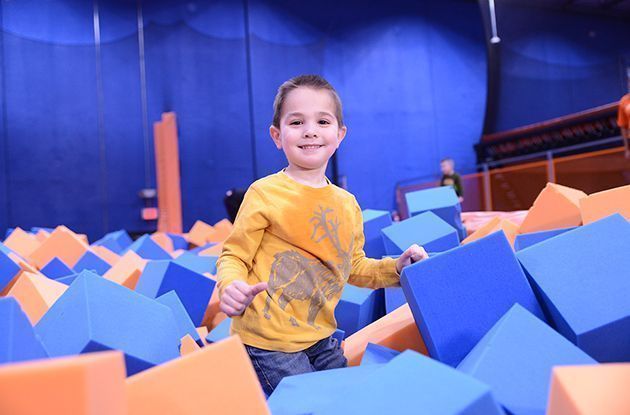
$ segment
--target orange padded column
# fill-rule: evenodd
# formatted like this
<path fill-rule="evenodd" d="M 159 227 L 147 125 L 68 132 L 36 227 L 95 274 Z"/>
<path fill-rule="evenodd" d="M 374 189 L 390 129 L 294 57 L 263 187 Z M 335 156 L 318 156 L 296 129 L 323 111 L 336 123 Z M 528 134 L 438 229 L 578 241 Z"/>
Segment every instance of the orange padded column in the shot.
<path fill-rule="evenodd" d="M 0 366 L 0 414 L 13 415 L 32 415 L 36 414 L 57 415 L 127 415 L 125 396 L 125 378 L 126 374 L 123 354 L 118 351 L 108 351 L 63 358 L 30 361 L 23 363 Z"/>
<path fill-rule="evenodd" d="M 180 186 L 180 166 L 176 117 L 174 112 L 163 113 L 161 122 L 154 123 L 154 135 L 158 200 L 158 208 L 159 212 L 158 221 L 158 231 L 163 232 L 182 233 L 181 189 Z"/>
<path fill-rule="evenodd" d="M 201 413 L 224 414 L 246 414 L 250 415 L 269 414 L 264 395 L 246 350 L 237 335 L 207 346 L 202 349 L 142 372 L 127 379 L 127 390 L 129 415 L 148 415 L 163 414 L 196 415 Z"/>
<path fill-rule="evenodd" d="M 354 366 L 359 365 L 368 343 L 372 343 L 384 346 L 395 350 L 402 351 L 409 349 L 428 355 L 427 349 L 416 325 L 409 305 L 405 304 L 376 321 L 367 326 L 345 339 L 344 352 L 350 366 Z"/>
<path fill-rule="evenodd" d="M 579 206 L 580 199 L 587 197 L 586 193 L 579 190 L 551 183 L 547 183 L 546 187 L 543 190 L 537 197 L 520 227 L 519 233 L 527 233 L 579 226 L 582 222 Z"/>
<path fill-rule="evenodd" d="M 553 369 L 547 415 L 630 415 L 630 363 L 620 363 L 618 364 L 604 364 L 592 366 L 560 366 Z"/>

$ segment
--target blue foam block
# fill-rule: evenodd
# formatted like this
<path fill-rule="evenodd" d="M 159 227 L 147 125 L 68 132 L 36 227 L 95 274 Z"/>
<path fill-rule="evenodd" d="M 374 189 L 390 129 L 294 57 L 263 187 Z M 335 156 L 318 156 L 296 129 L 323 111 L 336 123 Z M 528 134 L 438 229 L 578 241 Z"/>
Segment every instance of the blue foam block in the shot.
<path fill-rule="evenodd" d="M 79 273 L 84 270 L 90 270 L 100 275 L 104 274 L 112 267 L 107 262 L 92 252 L 86 251 L 82 257 L 78 261 L 74 267 L 74 272 Z"/>
<path fill-rule="evenodd" d="M 384 315 L 384 295 L 382 289 L 376 290 L 354 286 L 347 284 L 344 288 L 339 302 L 334 312 L 335 318 L 337 322 L 337 326 L 345 332 L 347 337 L 351 335 Z"/>
<path fill-rule="evenodd" d="M 392 225 L 391 215 L 388 211 L 374 210 L 367 209 L 362 211 L 365 241 L 364 246 L 364 250 L 367 257 L 374 258 L 380 258 L 386 254 L 383 239 L 381 235 L 381 230 L 384 228 Z"/>
<path fill-rule="evenodd" d="M 11 234 L 15 229 L 16 228 L 7 228 L 7 229 L 4 236 L 4 240 L 6 240 Z"/>
<path fill-rule="evenodd" d="M 384 289 L 385 295 L 385 300 L 386 312 L 387 314 L 395 310 L 401 306 L 407 303 L 404 293 L 401 287 L 388 287 Z"/>
<path fill-rule="evenodd" d="M 179 356 L 179 332 L 171 310 L 164 305 L 88 271 L 83 271 L 74 282 L 41 319 L 35 327 L 35 331 L 40 337 L 51 357 L 114 349 L 123 351 L 125 355 L 127 374 L 131 375 Z"/>
<path fill-rule="evenodd" d="M 203 318 L 216 283 L 214 280 L 171 261 L 150 261 L 147 264 L 137 283 L 135 291 L 151 298 L 156 298 L 169 291 L 174 290 L 184 305 L 194 325 L 197 326 L 201 325 Z"/>
<path fill-rule="evenodd" d="M 179 329 L 179 337 L 182 338 L 188 334 L 201 346 L 203 346 L 201 339 L 185 308 L 175 291 L 170 291 L 155 299 L 156 301 L 170 308 L 172 312 Z"/>
<path fill-rule="evenodd" d="M 119 230 L 114 232 L 109 233 L 99 240 L 92 244 L 95 245 L 103 246 L 118 254 L 122 254 L 133 242 L 131 238 L 125 230 Z"/>
<path fill-rule="evenodd" d="M 6 247 L 3 243 L 0 242 L 0 252 L 8 255 L 8 254 L 13 252 L 10 248 Z"/>
<path fill-rule="evenodd" d="M 334 401 L 323 405 L 312 413 L 316 414 L 345 413 L 376 414 L 417 414 L 421 413 L 432 414 L 452 414 L 487 415 L 504 414 L 503 410 L 495 400 L 489 386 L 465 374 L 418 353 L 409 350 L 400 354 L 384 365 L 378 365 L 376 370 L 365 375 L 362 380 L 353 384 L 344 391 L 336 396 Z M 375 365 L 366 365 L 361 367 L 371 367 Z"/>
<path fill-rule="evenodd" d="M 210 343 L 217 342 L 226 338 L 230 336 L 231 318 L 227 318 L 220 322 L 212 331 L 210 331 L 206 337 L 206 341 Z"/>
<path fill-rule="evenodd" d="M 51 279 L 56 279 L 74 274 L 75 272 L 60 259 L 55 257 L 45 265 L 41 270 L 44 275 Z"/>
<path fill-rule="evenodd" d="M 410 246 L 414 243 L 424 247 L 425 251 L 430 251 L 437 252 L 449 250 L 459 245 L 459 238 L 456 229 L 431 212 L 426 212 L 410 218 L 382 229 L 382 234 L 386 252 L 390 255 L 397 255 L 401 254 Z"/>
<path fill-rule="evenodd" d="M 455 366 L 462 360 L 485 334 L 515 303 L 519 303 L 540 318 L 544 318 L 542 311 L 504 233 L 499 231 L 478 240 L 404 268 L 401 278 L 401 284 L 412 311 L 415 320 L 431 356 L 448 365 Z"/>
<path fill-rule="evenodd" d="M 178 264 L 190 269 L 198 273 L 202 273 L 207 272 L 211 273 L 212 275 L 216 275 L 217 270 L 216 265 L 217 259 L 218 261 L 218 256 L 200 256 L 190 252 L 184 252 L 178 257 L 172 261 Z"/>
<path fill-rule="evenodd" d="M 70 275 L 58 278 L 56 281 L 64 284 L 69 286 L 75 281 L 79 274 L 75 273 Z M 94 274 L 97 275 L 99 274 Z"/>
<path fill-rule="evenodd" d="M 410 216 L 414 216 L 426 212 L 431 211 L 448 223 L 454 228 L 457 229 L 460 239 L 464 239 L 467 236 L 461 220 L 461 206 L 455 190 L 448 186 L 444 186 L 407 193 L 405 196 Z"/>
<path fill-rule="evenodd" d="M 173 244 L 173 249 L 176 250 L 182 249 L 184 250 L 188 249 L 188 243 L 186 239 L 181 235 L 170 233 L 165 234 L 170 238 Z"/>
<path fill-rule="evenodd" d="M 492 389 L 498 401 L 513 415 L 545 414 L 553 366 L 565 365 L 596 364 L 595 360 L 579 349 L 543 322 L 516 303 L 491 329 L 460 364 L 457 369 L 489 385 Z"/>
<path fill-rule="evenodd" d="M 517 256 L 526 271 L 549 320 L 557 330 L 572 342 L 600 362 L 630 362 L 630 223 L 618 214 L 608 217 L 549 239 L 518 252 Z"/>
<path fill-rule="evenodd" d="M 0 251 L 0 292 L 17 276 L 21 269 L 6 253 Z"/>
<path fill-rule="evenodd" d="M 12 297 L 0 298 L 0 364 L 11 363 L 36 359 L 41 359 L 49 356 L 40 341 L 36 336 L 27 316 L 22 310 L 18 302 Z"/>
<path fill-rule="evenodd" d="M 361 360 L 361 365 L 376 364 L 387 363 L 400 354 L 400 352 L 386 347 L 385 346 L 369 343 L 368 344 Z"/>
<path fill-rule="evenodd" d="M 519 251 L 533 245 L 556 236 L 568 231 L 575 229 L 576 228 L 563 228 L 546 231 L 528 233 L 517 235 L 515 240 L 514 247 L 516 251 Z"/>
<path fill-rule="evenodd" d="M 336 339 L 339 344 L 344 340 L 346 336 L 345 331 L 338 328 L 337 328 L 333 334 L 332 333 L 332 337 Z"/>
<path fill-rule="evenodd" d="M 165 260 L 172 259 L 171 255 L 155 242 L 149 235 L 145 234 L 128 247 L 127 251 L 131 250 L 138 254 L 141 258 L 152 260 Z"/>
<path fill-rule="evenodd" d="M 365 377 L 381 367 L 380 364 L 368 365 L 328 370 L 303 374 L 284 378 L 278 385 L 268 400 L 269 410 L 275 415 L 311 414 L 334 401 L 342 397 L 345 390 L 353 385 L 361 383 Z"/>
<path fill-rule="evenodd" d="M 202 246 L 192 249 L 188 251 L 195 254 L 201 253 L 200 252 L 205 250 L 217 244 L 215 243 L 208 243 Z"/>

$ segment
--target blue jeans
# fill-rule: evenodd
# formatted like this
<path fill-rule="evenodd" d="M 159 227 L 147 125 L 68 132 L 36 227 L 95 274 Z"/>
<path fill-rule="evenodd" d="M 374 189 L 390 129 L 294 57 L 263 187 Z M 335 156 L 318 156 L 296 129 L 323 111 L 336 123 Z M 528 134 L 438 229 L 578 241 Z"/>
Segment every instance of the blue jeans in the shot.
<path fill-rule="evenodd" d="M 245 346 L 264 391 L 269 396 L 284 377 L 317 371 L 346 367 L 347 361 L 336 338 L 329 337 L 318 342 L 312 346 L 302 351 L 291 353 L 264 350 L 249 346 Z"/>

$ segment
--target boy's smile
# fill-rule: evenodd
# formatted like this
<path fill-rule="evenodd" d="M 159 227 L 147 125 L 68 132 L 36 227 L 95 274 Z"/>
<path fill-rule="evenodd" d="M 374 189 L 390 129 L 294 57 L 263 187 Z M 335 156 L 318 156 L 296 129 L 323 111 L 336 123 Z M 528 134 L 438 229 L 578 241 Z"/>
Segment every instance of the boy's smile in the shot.
<path fill-rule="evenodd" d="M 318 179 L 323 180 L 328 161 L 334 153 L 345 136 L 346 127 L 340 127 L 337 118 L 335 117 L 336 109 L 335 103 L 329 91 L 303 87 L 291 91 L 287 96 L 280 120 L 280 127 L 270 126 L 270 132 L 271 136 L 278 149 L 283 150 L 289 163 L 288 171 L 311 175 L 314 180 Z"/>

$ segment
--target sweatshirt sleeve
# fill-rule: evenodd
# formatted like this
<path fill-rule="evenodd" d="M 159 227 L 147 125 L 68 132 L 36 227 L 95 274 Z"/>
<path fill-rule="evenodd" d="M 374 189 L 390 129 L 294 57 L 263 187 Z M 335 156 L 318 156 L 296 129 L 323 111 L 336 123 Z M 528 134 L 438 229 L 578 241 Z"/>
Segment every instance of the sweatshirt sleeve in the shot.
<path fill-rule="evenodd" d="M 233 231 L 224 243 L 222 252 L 217 264 L 217 278 L 219 291 L 221 295 L 225 287 L 235 280 L 247 281 L 247 276 L 252 267 L 254 257 L 261 243 L 264 232 L 269 225 L 265 210 L 268 205 L 261 194 L 254 186 L 249 186 L 235 220 Z"/>
<path fill-rule="evenodd" d="M 363 229 L 363 223 L 362 214 L 359 206 L 355 199 L 354 240 L 352 258 L 352 266 L 348 282 L 354 286 L 373 288 L 373 289 L 400 285 L 400 277 L 396 270 L 396 260 L 392 258 L 377 259 L 367 258 L 363 249 L 365 240 Z"/>

